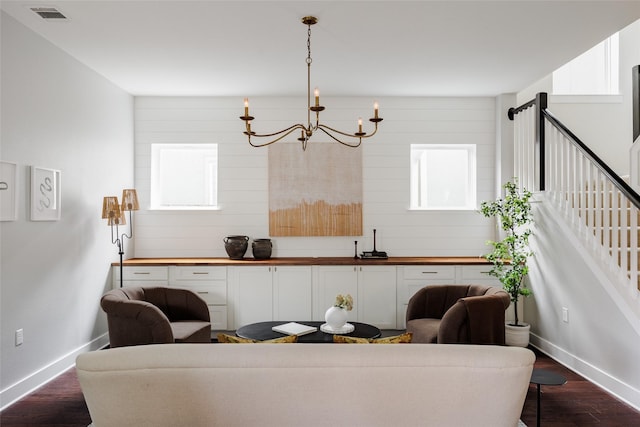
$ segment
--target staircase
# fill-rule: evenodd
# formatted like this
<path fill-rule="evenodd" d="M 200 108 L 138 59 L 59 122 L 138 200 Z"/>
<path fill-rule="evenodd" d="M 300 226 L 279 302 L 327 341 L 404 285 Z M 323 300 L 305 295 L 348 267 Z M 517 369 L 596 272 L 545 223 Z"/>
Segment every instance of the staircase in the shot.
<path fill-rule="evenodd" d="M 626 312 L 632 311 L 632 325 L 640 324 L 640 278 L 638 273 L 640 232 L 640 197 L 628 184 L 600 159 L 547 109 L 547 95 L 541 92 L 535 99 L 519 107 L 509 109 L 509 118 L 514 120 L 515 135 L 514 160 L 514 174 L 521 186 L 537 194 L 544 203 L 550 203 L 577 235 L 594 258 L 602 262 L 622 301 Z"/>

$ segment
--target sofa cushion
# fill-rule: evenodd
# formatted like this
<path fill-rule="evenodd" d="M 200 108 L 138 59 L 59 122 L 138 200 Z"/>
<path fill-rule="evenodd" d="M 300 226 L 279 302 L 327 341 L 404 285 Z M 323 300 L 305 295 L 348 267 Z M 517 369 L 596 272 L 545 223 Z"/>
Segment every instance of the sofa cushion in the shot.
<path fill-rule="evenodd" d="M 413 342 L 430 343 L 435 343 L 437 342 L 439 327 L 440 327 L 441 319 L 429 318 L 419 318 L 407 321 L 406 330 L 413 333 Z"/>
<path fill-rule="evenodd" d="M 209 322 L 199 321 L 177 321 L 169 323 L 173 334 L 174 340 L 177 343 L 194 343 L 211 341 L 211 326 Z"/>
<path fill-rule="evenodd" d="M 293 335 L 262 341 L 244 338 L 223 333 L 219 333 L 217 336 L 219 343 L 274 343 L 297 343 L 298 335 Z"/>

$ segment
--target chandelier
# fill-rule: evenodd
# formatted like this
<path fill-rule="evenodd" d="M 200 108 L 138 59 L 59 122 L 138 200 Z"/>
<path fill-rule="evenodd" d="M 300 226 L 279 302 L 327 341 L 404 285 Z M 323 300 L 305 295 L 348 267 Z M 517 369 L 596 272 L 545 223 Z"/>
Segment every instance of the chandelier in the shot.
<path fill-rule="evenodd" d="M 303 150 L 306 150 L 307 144 L 314 132 L 319 130 L 323 132 L 335 141 L 349 147 L 355 148 L 360 146 L 363 138 L 368 138 L 374 136 L 378 129 L 378 123 L 383 120 L 378 114 L 378 104 L 374 102 L 374 116 L 368 120 L 374 124 L 374 129 L 372 133 L 368 134 L 362 130 L 362 118 L 358 118 L 358 128 L 357 132 L 349 133 L 338 130 L 321 123 L 319 119 L 320 112 L 326 108 L 320 105 L 319 98 L 319 90 L 315 88 L 314 93 L 315 103 L 311 105 L 311 66 L 312 62 L 311 53 L 311 26 L 318 22 L 317 18 L 312 16 L 307 16 L 302 18 L 302 23 L 308 27 L 307 36 L 307 48 L 308 54 L 306 59 L 307 69 L 307 102 L 308 106 L 307 115 L 307 124 L 295 124 L 287 128 L 274 133 L 262 134 L 258 134 L 251 130 L 251 121 L 255 119 L 249 113 L 249 103 L 248 98 L 244 98 L 244 115 L 239 118 L 245 122 L 246 129 L 243 133 L 247 136 L 249 144 L 254 147 L 261 147 L 270 145 L 281 140 L 296 130 L 300 130 L 300 137 L 296 139 L 301 142 Z M 272 138 L 271 140 L 261 143 L 254 143 L 251 138 Z M 312 112 L 315 113 L 315 124 L 311 122 Z"/>

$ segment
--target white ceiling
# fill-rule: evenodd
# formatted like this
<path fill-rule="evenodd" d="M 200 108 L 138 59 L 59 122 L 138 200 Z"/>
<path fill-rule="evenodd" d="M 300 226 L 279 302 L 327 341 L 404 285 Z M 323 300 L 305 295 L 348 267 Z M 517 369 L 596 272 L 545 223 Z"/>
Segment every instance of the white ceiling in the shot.
<path fill-rule="evenodd" d="M 306 0 L 290 1 L 203 0 L 197 1 L 97 1 L 3 0 L 0 7 L 8 14 L 131 94 L 138 95 L 219 95 L 223 96 L 306 95 L 306 28 L 299 19 L 307 14 L 318 17 L 319 23 L 312 27 L 312 85 L 320 87 L 323 95 L 360 96 L 456 96 L 489 96 L 521 90 L 615 32 L 640 18 L 640 0 L 628 1 L 527 1 L 523 0 L 499 1 L 310 1 Z M 34 6 L 54 6 L 69 18 L 66 22 L 45 22 L 28 8 Z"/>

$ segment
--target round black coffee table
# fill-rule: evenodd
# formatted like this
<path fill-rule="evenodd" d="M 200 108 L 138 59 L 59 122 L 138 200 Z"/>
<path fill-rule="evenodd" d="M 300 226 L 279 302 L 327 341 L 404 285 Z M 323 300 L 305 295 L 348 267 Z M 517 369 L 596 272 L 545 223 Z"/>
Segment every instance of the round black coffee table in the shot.
<path fill-rule="evenodd" d="M 242 338 L 258 340 L 263 341 L 282 337 L 287 335 L 272 330 L 272 327 L 287 323 L 289 321 L 267 321 L 250 324 L 243 326 L 236 330 L 236 335 Z M 311 321 L 295 321 L 298 323 L 319 328 L 316 332 L 298 336 L 298 343 L 333 343 L 333 334 L 325 333 L 320 330 L 320 326 L 325 322 Z M 356 322 L 349 322 L 355 328 L 353 332 L 342 335 L 370 339 L 380 337 L 381 333 L 380 329 L 372 325 Z"/>

